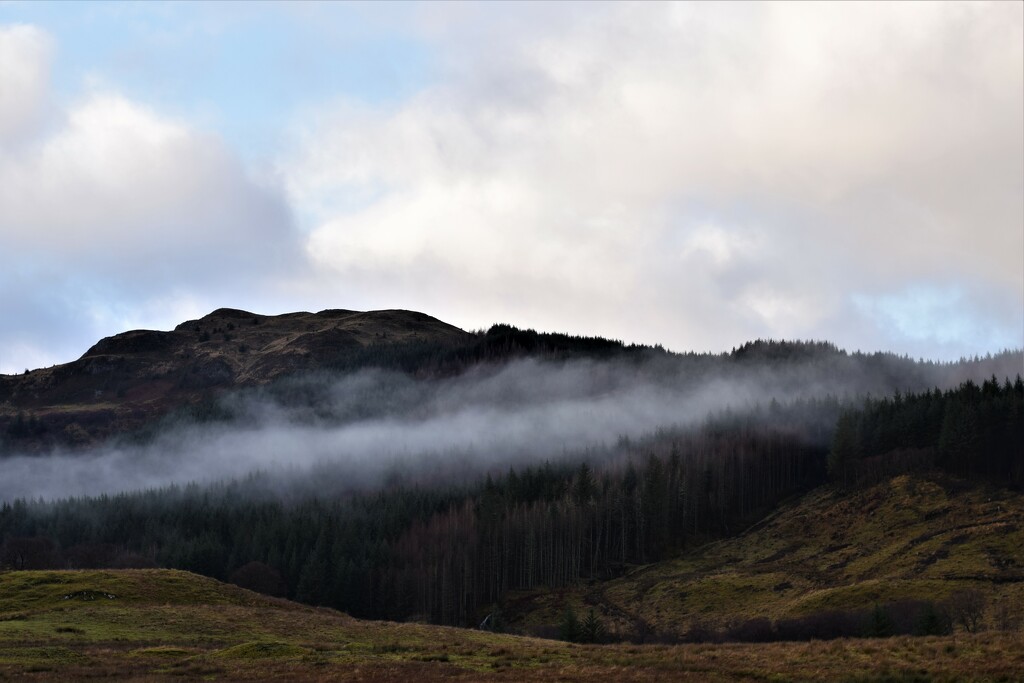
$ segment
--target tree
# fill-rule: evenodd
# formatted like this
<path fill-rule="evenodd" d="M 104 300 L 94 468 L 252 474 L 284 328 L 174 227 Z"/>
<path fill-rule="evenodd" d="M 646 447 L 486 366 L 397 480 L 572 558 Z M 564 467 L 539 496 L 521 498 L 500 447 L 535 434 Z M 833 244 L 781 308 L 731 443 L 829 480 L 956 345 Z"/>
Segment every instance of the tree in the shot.
<path fill-rule="evenodd" d="M 595 487 L 591 469 L 587 463 L 583 461 L 577 471 L 573 488 L 573 496 L 577 504 L 582 505 L 586 505 L 593 498 L 595 491 Z"/>
<path fill-rule="evenodd" d="M 949 635 L 952 631 L 952 625 L 948 615 L 937 608 L 933 602 L 929 601 L 925 605 L 921 612 L 914 632 L 918 635 L 926 636 L 931 635 Z"/>
<path fill-rule="evenodd" d="M 947 602 L 949 613 L 953 620 L 964 628 L 967 632 L 974 633 L 979 631 L 981 627 L 981 621 L 985 607 L 985 599 L 983 594 L 976 590 L 963 590 L 953 594 Z"/>
<path fill-rule="evenodd" d="M 865 627 L 865 637 L 872 638 L 886 638 L 894 635 L 894 624 L 892 618 L 887 609 L 881 606 L 876 603 L 867 620 Z"/>
<path fill-rule="evenodd" d="M 234 571 L 229 578 L 230 582 L 243 588 L 271 596 L 282 597 L 286 595 L 286 586 L 279 572 L 270 566 L 258 561 L 251 561 Z"/>
<path fill-rule="evenodd" d="M 40 537 L 7 537 L 0 549 L 0 567 L 5 567 L 16 570 L 47 569 L 58 568 L 61 564 L 59 554 L 50 538 Z"/>
<path fill-rule="evenodd" d="M 594 609 L 591 608 L 587 616 L 581 625 L 580 642 L 591 643 L 601 643 L 605 638 L 606 634 L 606 630 L 603 623 L 596 615 Z"/>
<path fill-rule="evenodd" d="M 849 485 L 851 471 L 859 455 L 857 420 L 854 414 L 845 412 L 838 418 L 831 449 L 828 455 L 828 474 L 833 481 L 838 481 L 844 486 Z"/>
<path fill-rule="evenodd" d="M 571 606 L 566 609 L 559 627 L 559 636 L 561 640 L 572 642 L 580 642 L 582 634 L 582 626 Z"/>
<path fill-rule="evenodd" d="M 977 426 L 973 407 L 960 400 L 947 400 L 946 409 L 938 443 L 940 455 L 946 464 L 955 467 L 963 467 L 966 471 L 969 460 L 977 453 Z"/>

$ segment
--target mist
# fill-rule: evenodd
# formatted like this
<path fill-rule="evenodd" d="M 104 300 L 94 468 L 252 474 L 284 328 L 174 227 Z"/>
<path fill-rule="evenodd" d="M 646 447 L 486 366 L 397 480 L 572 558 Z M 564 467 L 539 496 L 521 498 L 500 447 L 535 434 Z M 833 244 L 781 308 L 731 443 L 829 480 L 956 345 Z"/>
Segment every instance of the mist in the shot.
<path fill-rule="evenodd" d="M 499 468 L 581 457 L 582 452 L 606 449 L 624 438 L 637 439 L 658 430 L 692 428 L 723 411 L 746 412 L 773 400 L 784 403 L 830 396 L 851 402 L 866 396 L 955 386 L 966 379 L 1014 377 L 1022 365 L 1020 352 L 946 366 L 916 362 L 891 356 L 839 355 L 801 362 L 723 361 L 722 357 L 655 355 L 639 360 L 519 360 L 500 366 L 480 365 L 459 376 L 439 379 L 418 379 L 396 372 L 368 369 L 345 375 L 310 375 L 222 397 L 217 406 L 229 418 L 218 422 L 166 421 L 152 438 L 140 444 L 121 439 L 90 450 L 58 450 L 46 455 L 13 454 L 1 460 L 0 500 L 45 499 L 116 493 L 191 482 L 206 483 L 240 478 L 263 471 L 270 481 L 307 477 L 314 488 L 330 471 L 333 489 L 357 491 L 379 486 L 389 479 L 458 483 Z"/>

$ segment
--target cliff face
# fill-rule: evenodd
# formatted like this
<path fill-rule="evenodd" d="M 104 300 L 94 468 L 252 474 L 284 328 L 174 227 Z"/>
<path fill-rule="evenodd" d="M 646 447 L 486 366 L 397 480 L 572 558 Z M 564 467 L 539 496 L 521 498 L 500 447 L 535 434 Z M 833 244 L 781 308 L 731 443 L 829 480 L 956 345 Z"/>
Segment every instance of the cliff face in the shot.
<path fill-rule="evenodd" d="M 0 451 L 33 450 L 55 443 L 77 445 L 90 443 L 141 425 L 175 408 L 201 401 L 225 390 L 262 384 L 290 373 L 328 368 L 347 353 L 367 347 L 412 342 L 457 344 L 469 336 L 464 331 L 422 313 L 400 310 L 361 312 L 335 309 L 312 313 L 301 312 L 268 317 L 235 309 L 219 309 L 202 318 L 181 323 L 172 331 L 134 330 L 102 339 L 76 361 L 15 376 L 0 376 L 0 438 Z"/>

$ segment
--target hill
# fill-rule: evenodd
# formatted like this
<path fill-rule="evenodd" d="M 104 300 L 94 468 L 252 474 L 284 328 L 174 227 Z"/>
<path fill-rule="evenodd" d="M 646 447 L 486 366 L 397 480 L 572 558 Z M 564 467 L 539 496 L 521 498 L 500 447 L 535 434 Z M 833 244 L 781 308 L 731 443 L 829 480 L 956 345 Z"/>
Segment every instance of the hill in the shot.
<path fill-rule="evenodd" d="M 1024 494 L 943 476 L 915 474 L 901 476 L 848 492 L 826 485 L 787 503 L 741 535 L 684 551 L 680 558 L 634 568 L 619 578 L 556 592 L 525 592 L 508 597 L 504 614 L 513 625 L 527 630 L 558 622 L 568 606 L 581 613 L 593 607 L 612 631 L 663 640 L 716 638 L 765 639 L 786 636 L 778 631 L 809 628 L 815 637 L 825 637 L 830 627 L 862 629 L 865 615 L 876 605 L 891 606 L 895 616 L 921 608 L 925 602 L 955 602 L 966 595 L 980 597 L 980 622 L 990 628 L 1017 628 L 1024 617 Z M 919 614 L 903 614 L 913 621 Z"/>
<path fill-rule="evenodd" d="M 951 363 L 920 361 L 887 353 L 848 353 L 829 343 L 756 340 L 723 354 L 673 354 L 658 346 L 626 345 L 617 340 L 519 329 L 500 323 L 483 332 L 466 332 L 425 314 L 406 310 L 356 311 L 336 309 L 269 316 L 223 307 L 199 319 L 183 322 L 170 331 L 133 330 L 100 340 L 75 361 L 14 376 L 0 375 L 0 455 L 47 452 L 53 448 L 95 446 L 114 436 L 154 432 L 166 416 L 206 419 L 223 418 L 218 404 L 226 394 L 249 392 L 316 375 L 322 378 L 367 368 L 395 370 L 420 379 L 456 376 L 482 364 L 502 364 L 518 359 L 631 361 L 645 380 L 670 384 L 679 390 L 725 382 L 748 384 L 763 379 L 784 395 L 823 393 L 877 395 L 954 386 L 965 380 L 1012 377 L 1020 371 L 1023 356 L 1019 350 Z M 284 394 L 310 393 L 309 386 L 283 387 Z"/>
<path fill-rule="evenodd" d="M 338 612 L 268 598 L 189 573 L 165 570 L 7 572 L 0 574 L 0 677 L 27 680 L 62 680 L 101 677 L 142 680 L 214 678 L 220 680 L 433 680 L 582 681 L 601 676 L 620 681 L 907 680 L 1012 680 L 1024 667 L 1024 650 L 1020 634 L 853 641 L 727 645 L 637 646 L 627 645 L 587 646 L 435 626 L 359 621 Z"/>
<path fill-rule="evenodd" d="M 52 444 L 85 445 L 138 427 L 174 409 L 202 401 L 230 389 L 257 386 L 298 372 L 332 368 L 351 354 L 414 344 L 442 346 L 464 342 L 470 335 L 457 328 L 424 314 L 405 310 L 359 311 L 335 310 L 267 316 L 223 307 L 199 319 L 183 322 L 171 331 L 133 330 L 102 339 L 73 362 L 11 376 L 0 376 L 0 432 L 18 437 L 19 449 L 38 448 Z"/>

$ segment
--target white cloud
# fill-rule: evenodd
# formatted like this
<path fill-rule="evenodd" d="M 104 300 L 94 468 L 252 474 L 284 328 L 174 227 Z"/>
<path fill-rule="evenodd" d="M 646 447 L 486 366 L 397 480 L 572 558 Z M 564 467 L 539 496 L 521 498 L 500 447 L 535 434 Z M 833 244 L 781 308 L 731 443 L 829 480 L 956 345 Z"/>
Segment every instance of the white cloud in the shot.
<path fill-rule="evenodd" d="M 449 58 L 447 78 L 409 101 L 374 110 L 340 102 L 296 123 L 302 143 L 284 167 L 293 201 L 317 207 L 309 247 L 328 282 L 357 284 L 368 300 L 382 304 L 404 291 L 404 301 L 464 324 L 485 324 L 497 319 L 667 343 L 673 347 L 724 348 L 753 336 L 828 337 L 846 343 L 924 353 L 949 351 L 867 316 L 851 302 L 866 282 L 879 294 L 938 279 L 996 288 L 1024 307 L 1024 183 L 1022 11 L 1021 4 L 743 4 L 589 5 L 586 12 L 501 9 L 493 13 L 452 13 L 451 29 L 429 22 L 425 30 Z M 1020 327 L 1021 314 L 1011 310 L 1003 322 L 1010 331 Z"/>
<path fill-rule="evenodd" d="M 409 98 L 370 105 L 345 98 L 295 112 L 291 148 L 268 183 L 257 182 L 222 139 L 126 94 L 100 72 L 69 99 L 51 94 L 49 70 L 56 47 L 44 31 L 26 26 L 0 28 L 0 316 L 18 323 L 0 330 L 0 371 L 45 358 L 67 361 L 102 335 L 133 325 L 172 326 L 179 316 L 225 304 L 273 312 L 291 308 L 416 308 L 469 328 L 499 321 L 698 349 L 722 349 L 762 336 L 830 338 L 846 346 L 948 356 L 987 350 L 999 339 L 1024 339 L 1024 7 L 1019 3 L 511 4 L 436 4 L 374 14 L 376 31 L 427 40 L 435 81 Z M 951 336 L 942 326 L 903 327 L 875 304 L 936 283 L 963 291 L 940 315 L 963 322 L 966 330 Z M 217 109 L 217 102 L 184 103 L 182 111 Z M 161 67 L 143 53 L 139 71 Z"/>
<path fill-rule="evenodd" d="M 22 363 L 65 361 L 80 354 L 100 336 L 122 331 L 126 322 L 142 320 L 164 327 L 178 323 L 172 313 L 199 298 L 208 306 L 237 305 L 295 270 L 301 258 L 288 206 L 275 190 L 256 184 L 222 141 L 110 90 L 87 90 L 69 103 L 50 105 L 54 116 L 47 126 L 32 126 L 30 121 L 49 99 L 49 38 L 36 28 L 0 29 L 0 214 L 0 317 L 17 322 L 0 331 L 0 370 L 18 369 Z"/>
<path fill-rule="evenodd" d="M 709 258 L 712 263 L 717 266 L 725 266 L 740 256 L 751 256 L 758 247 L 748 238 L 711 224 L 699 226 L 685 237 L 681 254 L 682 258 Z"/>
<path fill-rule="evenodd" d="M 45 33 L 32 26 L 15 25 L 11 26 L 0 26 L 0 149 L 16 141 L 18 137 L 36 126 L 46 105 L 46 84 L 49 73 L 52 48 L 51 41 Z"/>
<path fill-rule="evenodd" d="M 79 263 L 87 262 L 134 274 L 141 265 L 152 277 L 164 271 L 163 260 L 175 270 L 166 276 L 198 275 L 195 265 L 234 264 L 241 252 L 254 259 L 252 266 L 265 266 L 266 255 L 251 252 L 264 239 L 280 238 L 287 227 L 286 209 L 267 192 L 252 183 L 228 149 L 214 136 L 203 135 L 114 93 L 92 93 L 66 110 L 65 124 L 26 152 L 0 157 L 0 203 L 4 217 L 0 236 L 10 249 L 45 252 L 50 258 L 63 258 Z"/>

